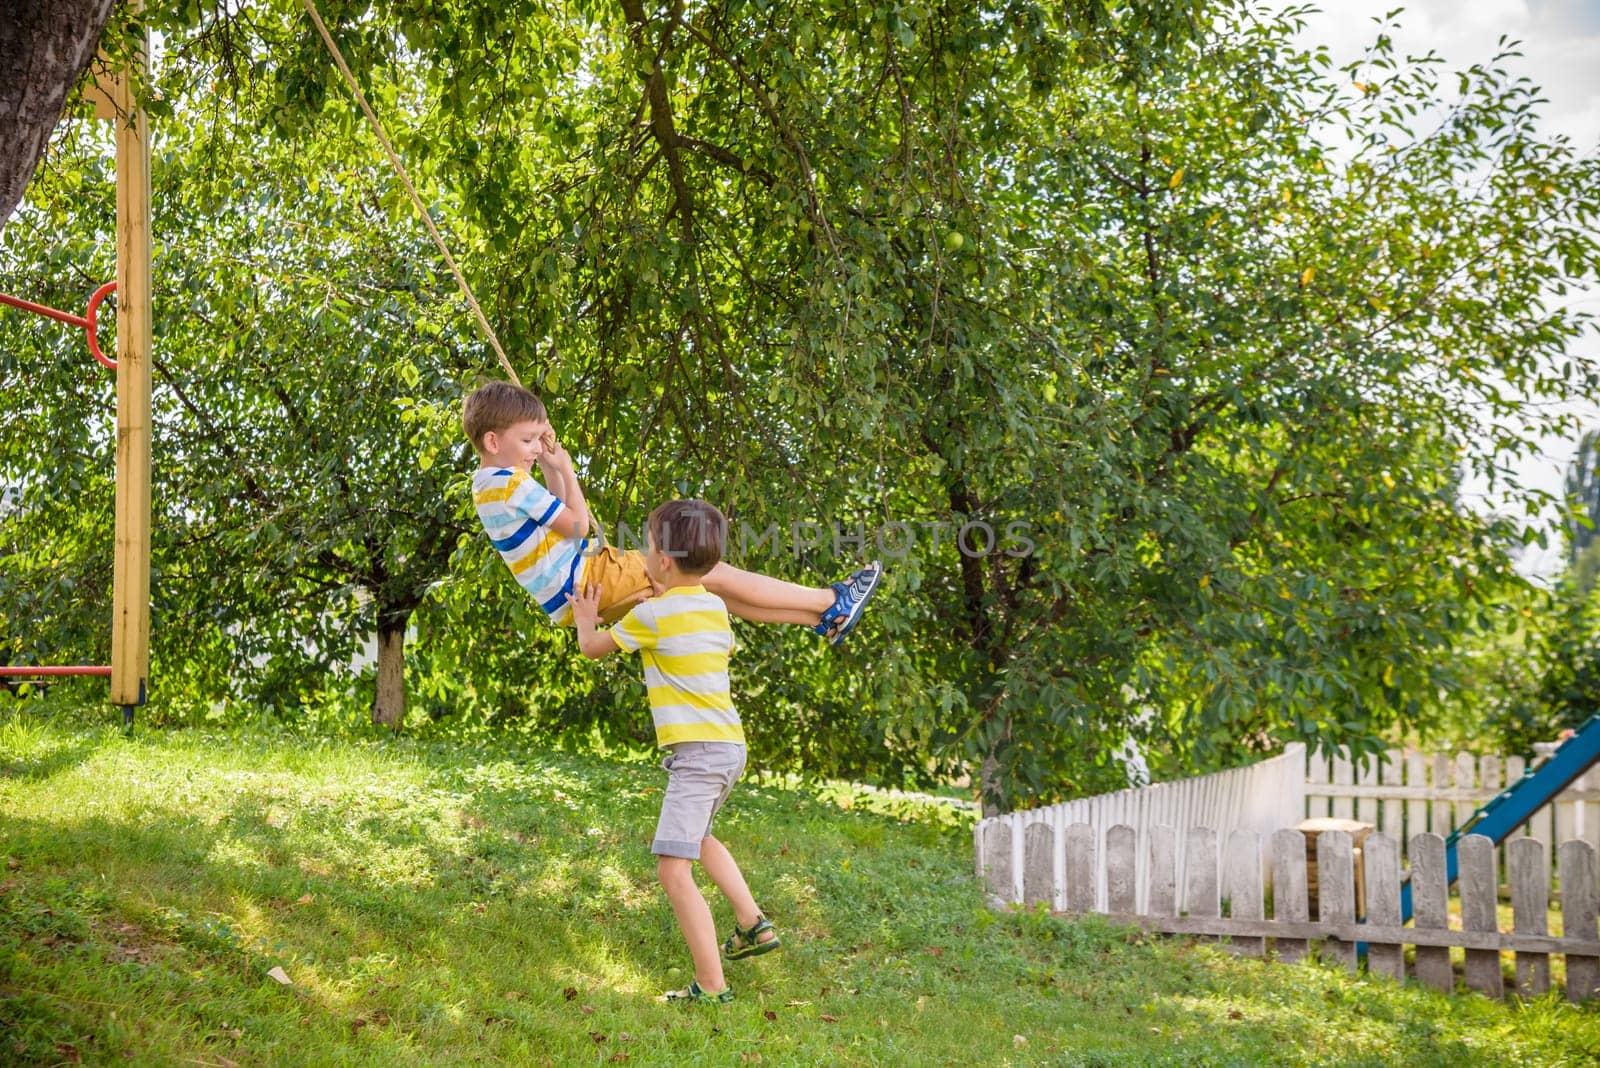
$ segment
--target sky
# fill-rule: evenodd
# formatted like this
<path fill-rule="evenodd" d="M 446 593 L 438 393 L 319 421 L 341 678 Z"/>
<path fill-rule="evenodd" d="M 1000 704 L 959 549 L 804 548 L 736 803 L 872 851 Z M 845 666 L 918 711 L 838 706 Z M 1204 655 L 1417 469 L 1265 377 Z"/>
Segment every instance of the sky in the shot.
<path fill-rule="evenodd" d="M 1548 137 L 1566 135 L 1577 150 L 1590 155 L 1600 151 L 1600 0 L 1360 0 L 1322 0 L 1322 12 L 1305 16 L 1306 26 L 1297 40 L 1305 48 L 1326 44 L 1336 65 L 1357 59 L 1380 31 L 1378 20 L 1397 8 L 1403 8 L 1388 29 L 1398 56 L 1434 51 L 1452 71 L 1490 60 L 1500 49 L 1501 36 L 1520 42 L 1522 56 L 1504 61 L 1511 75 L 1526 75 L 1542 89 L 1548 103 L 1541 108 L 1541 131 Z M 1542 440 L 1539 456 L 1519 463 L 1518 472 L 1524 484 L 1558 494 L 1576 449 L 1576 437 Z M 1562 567 L 1562 547 L 1556 538 L 1546 550 L 1533 545 L 1518 563 L 1520 571 L 1547 578 Z M 1600 289 L 1566 297 L 1568 306 L 1600 315 Z M 1600 398 L 1592 398 L 1574 409 L 1591 425 L 1600 426 Z M 1591 355 L 1600 350 L 1600 336 L 1593 332 L 1576 345 Z M 1468 485 L 1467 492 L 1481 498 L 1482 488 Z M 1272 6 L 1283 8 L 1295 5 L 1273 1 Z"/>

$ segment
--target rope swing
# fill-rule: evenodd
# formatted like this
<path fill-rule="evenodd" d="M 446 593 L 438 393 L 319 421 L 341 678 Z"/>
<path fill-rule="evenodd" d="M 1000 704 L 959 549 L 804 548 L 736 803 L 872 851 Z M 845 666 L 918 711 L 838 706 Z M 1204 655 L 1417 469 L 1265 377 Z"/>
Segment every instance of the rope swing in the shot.
<path fill-rule="evenodd" d="M 408 193 L 415 209 L 454 276 L 473 313 L 480 328 L 495 352 L 501 365 L 511 382 L 520 386 L 521 382 L 496 335 L 475 298 L 468 283 L 420 198 L 401 160 L 359 87 L 340 50 L 329 33 L 314 0 L 301 0 L 351 92 L 388 157 L 394 171 Z"/>

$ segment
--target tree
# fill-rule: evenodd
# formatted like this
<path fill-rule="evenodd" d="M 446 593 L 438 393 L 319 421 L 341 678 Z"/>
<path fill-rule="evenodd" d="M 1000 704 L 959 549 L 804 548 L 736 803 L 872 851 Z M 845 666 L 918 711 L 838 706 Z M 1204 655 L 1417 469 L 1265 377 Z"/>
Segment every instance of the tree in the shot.
<path fill-rule="evenodd" d="M 1600 570 L 1600 543 L 1593 538 L 1593 522 L 1597 514 L 1595 452 L 1600 435 L 1591 430 L 1583 435 L 1565 477 L 1566 503 L 1567 566 L 1548 589 L 1537 589 L 1519 627 L 1517 647 L 1506 650 L 1505 684 L 1495 688 L 1483 722 L 1484 730 L 1509 752 L 1531 752 L 1534 743 L 1553 741 L 1563 730 L 1576 728 L 1600 710 L 1600 601 L 1595 582 Z"/>
<path fill-rule="evenodd" d="M 1588 271 L 1594 163 L 1532 137 L 1530 90 L 1490 66 L 1468 72 L 1466 90 L 1438 129 L 1414 135 L 1406 125 L 1441 98 L 1433 63 L 1402 70 L 1380 41 L 1354 90 L 1287 46 L 1288 24 L 1178 10 L 1167 24 L 1133 12 L 1088 24 L 1028 6 L 990 13 L 954 4 L 905 13 L 814 6 L 799 14 L 733 4 L 686 16 L 671 8 L 597 32 L 614 43 L 589 83 L 594 109 L 554 100 L 522 136 L 583 154 L 566 169 L 509 173 L 498 150 L 468 170 L 468 205 L 541 205 L 517 229 L 551 234 L 540 255 L 572 269 L 535 280 L 560 354 L 551 387 L 581 392 L 608 415 L 590 438 L 643 438 L 699 491 L 738 503 L 755 527 L 839 515 L 946 525 L 946 538 L 896 563 L 904 595 L 878 612 L 891 644 L 869 681 L 812 681 L 847 705 L 874 707 L 884 727 L 862 735 L 964 754 L 980 764 L 991 807 L 1114 782 L 1109 755 L 1131 731 L 1204 761 L 1238 735 L 1372 744 L 1395 723 L 1426 725 L 1456 635 L 1513 576 L 1502 549 L 1521 529 L 1506 519 L 1478 522 L 1455 499 L 1458 462 L 1500 477 L 1506 454 L 1527 446 L 1502 383 L 1536 396 L 1564 394 L 1593 382 L 1593 366 L 1550 363 L 1586 320 L 1540 307 L 1540 288 Z M 952 536 L 972 520 L 1029 524 L 1034 553 L 961 553 Z M 483 125 L 506 130 L 516 95 L 477 102 Z M 1359 147 L 1344 163 L 1321 140 L 1330 129 L 1348 133 Z M 452 112 L 439 108 L 432 140 L 451 144 Z M 831 461 L 820 478 L 798 462 L 812 448 Z M 664 371 L 645 374 L 637 351 L 658 353 Z"/>
<path fill-rule="evenodd" d="M 974 771 L 990 810 L 1117 784 L 1116 750 L 1134 736 L 1168 769 L 1213 766 L 1282 739 L 1375 745 L 1387 730 L 1427 727 L 1452 679 L 1461 633 L 1486 626 L 1498 592 L 1519 587 L 1504 549 L 1535 532 L 1508 517 L 1476 518 L 1457 498 L 1462 467 L 1496 479 L 1539 429 L 1519 423 L 1518 395 L 1559 399 L 1597 384 L 1592 361 L 1555 359 L 1589 320 L 1542 304 L 1544 291 L 1591 276 L 1597 163 L 1534 135 L 1536 90 L 1491 65 L 1469 70 L 1450 96 L 1432 58 L 1402 65 L 1382 38 L 1364 63 L 1341 73 L 1289 45 L 1294 16 L 1263 19 L 1236 5 L 854 4 L 480 4 L 326 5 L 325 14 L 430 199 L 471 254 L 468 270 L 524 380 L 543 388 L 604 518 L 633 518 L 665 495 L 704 494 L 781 551 L 743 562 L 798 577 L 838 571 L 888 524 L 892 583 L 843 662 L 781 630 L 746 630 L 739 685 L 765 761 L 799 758 L 866 775 Z M 471 538 L 417 609 L 428 687 L 499 707 L 532 698 L 538 676 L 571 685 L 537 705 L 557 728 L 628 730 L 643 708 L 601 670 L 573 669 L 554 642 L 510 665 L 474 599 L 495 593 L 493 561 Z M 238 91 L 277 139 L 304 153 L 303 197 L 315 201 L 334 144 L 360 150 L 341 84 L 290 5 L 249 21 L 213 12 L 175 34 L 203 49 L 232 34 Z M 452 400 L 421 366 L 487 366 L 420 349 L 401 398 L 417 456 L 460 456 Z M 280 322 L 285 335 L 329 349 L 329 394 L 347 393 L 360 337 Z M 403 209 L 382 199 L 383 218 L 349 220 L 358 235 L 399 227 Z M 327 214 L 306 243 L 346 255 Z M 219 196 L 224 212 L 286 210 Z M 434 476 L 399 464 L 409 494 Z M 275 182 L 294 169 L 286 155 L 267 152 Z M 867 543 L 834 547 L 830 522 Z M 502 667 L 520 673 L 522 688 L 490 679 Z M 410 516 L 407 538 L 434 522 Z"/>
<path fill-rule="evenodd" d="M 0 147 L 0 229 L 12 214 L 62 113 L 71 90 L 93 56 L 115 0 L 11 0 L 0 23 Z"/>
<path fill-rule="evenodd" d="M 419 455 L 396 393 L 442 402 L 457 395 L 470 363 L 440 299 L 451 287 L 435 276 L 402 204 L 387 186 L 311 142 L 276 141 L 257 132 L 249 106 L 227 119 L 202 122 L 203 99 L 181 65 L 165 87 L 177 121 L 165 131 L 156 187 L 160 329 L 156 347 L 156 649 L 158 672 L 176 692 L 188 678 L 202 707 L 225 697 L 293 708 L 346 674 L 368 635 L 377 634 L 372 718 L 398 728 L 404 712 L 403 646 L 411 615 L 467 530 L 461 494 L 445 492 L 462 460 L 459 442 L 438 468 Z M 52 331 L 51 358 L 30 360 L 26 369 L 40 403 L 8 412 L 7 476 L 23 493 L 8 529 L 99 576 L 110 572 L 104 522 L 60 523 L 61 514 L 92 517 L 96 486 L 73 476 L 76 469 L 109 470 L 111 438 L 91 430 L 77 450 L 61 450 L 46 429 L 98 424 L 76 412 L 83 373 L 77 338 Z M 34 292 L 61 262 L 55 234 L 107 232 L 112 220 L 99 130 L 65 140 L 46 180 L 5 240 Z M 41 605 L 28 596 L 10 624 L 22 635 L 37 627 Z M 4 562 L 39 573 L 39 556 L 17 552 Z"/>
<path fill-rule="evenodd" d="M 734 2 L 702 9 L 593 6 L 553 17 L 519 7 L 445 20 L 396 16 L 395 33 L 436 61 L 410 150 L 430 157 L 504 261 L 495 298 L 524 342 L 546 340 L 531 368 L 584 441 L 604 442 L 589 471 L 600 503 L 614 513 L 667 492 L 697 491 L 728 504 L 757 531 L 802 520 L 944 524 L 945 538 L 897 560 L 898 592 L 876 615 L 890 643 L 869 677 L 846 677 L 777 643 L 756 674 L 804 673 L 809 697 L 778 705 L 846 708 L 855 761 L 887 742 L 911 765 L 953 751 L 980 764 L 991 807 L 1114 782 L 1111 754 L 1131 732 L 1170 748 L 1179 762 L 1213 761 L 1239 737 L 1373 743 L 1396 723 L 1424 726 L 1451 676 L 1450 648 L 1513 576 L 1503 547 L 1529 533 L 1507 518 L 1477 521 L 1455 497 L 1458 464 L 1503 480 L 1507 455 L 1530 446 L 1512 393 L 1562 397 L 1595 381 L 1592 365 L 1553 360 L 1588 321 L 1541 305 L 1541 289 L 1585 277 L 1593 260 L 1594 162 L 1533 136 L 1533 90 L 1491 65 L 1464 72 L 1460 98 L 1446 102 L 1434 59 L 1402 66 L 1382 38 L 1364 64 L 1328 78 L 1325 58 L 1287 45 L 1292 19 L 1262 21 L 1227 5 L 1100 13 L 942 4 L 906 11 L 822 4 L 795 11 Z M 1035 552 L 962 553 L 952 537 L 968 522 L 1027 525 Z M 375 70 L 404 60 L 367 22 L 349 43 Z M 485 94 L 464 92 L 482 69 L 516 70 Z M 825 548 L 775 564 L 826 568 Z M 1333 134 L 1354 141 L 1348 158 L 1328 150 Z M 291 65 L 295 84 L 329 78 Z"/>
<path fill-rule="evenodd" d="M 1584 574 L 1579 576 L 1580 585 L 1586 590 L 1593 585 L 1593 571 L 1597 562 L 1589 548 L 1595 543 L 1596 524 L 1600 522 L 1600 470 L 1595 463 L 1600 451 L 1600 431 L 1588 430 L 1580 439 L 1573 462 L 1569 466 L 1564 482 L 1568 513 L 1565 520 L 1568 565 L 1576 570 L 1582 561 Z"/>

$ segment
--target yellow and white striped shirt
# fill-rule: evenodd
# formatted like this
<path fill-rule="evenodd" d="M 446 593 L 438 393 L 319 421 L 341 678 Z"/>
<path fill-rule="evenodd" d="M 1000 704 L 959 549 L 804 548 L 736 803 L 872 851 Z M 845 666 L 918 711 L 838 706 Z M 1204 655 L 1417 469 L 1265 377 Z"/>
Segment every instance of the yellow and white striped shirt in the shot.
<path fill-rule="evenodd" d="M 662 596 L 639 603 L 610 630 L 621 650 L 640 653 L 659 747 L 689 741 L 745 742 L 740 719 L 731 699 L 728 665 L 734 643 L 725 602 L 700 585 L 673 587 Z"/>

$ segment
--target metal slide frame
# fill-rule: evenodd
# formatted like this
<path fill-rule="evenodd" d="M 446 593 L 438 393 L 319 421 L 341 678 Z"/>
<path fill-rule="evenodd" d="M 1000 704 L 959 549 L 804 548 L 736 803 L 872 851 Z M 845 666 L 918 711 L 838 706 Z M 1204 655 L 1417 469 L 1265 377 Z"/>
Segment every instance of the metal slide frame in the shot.
<path fill-rule="evenodd" d="M 1524 824 L 1541 808 L 1550 802 L 1600 759 L 1600 713 L 1596 713 L 1562 743 L 1546 762 L 1526 771 L 1522 777 L 1473 813 L 1471 819 L 1449 835 L 1445 843 L 1447 885 L 1455 883 L 1459 872 L 1457 846 L 1460 839 L 1467 834 L 1484 835 L 1498 845 Z M 1408 879 L 1401 887 L 1401 924 L 1412 919 L 1412 888 Z"/>

